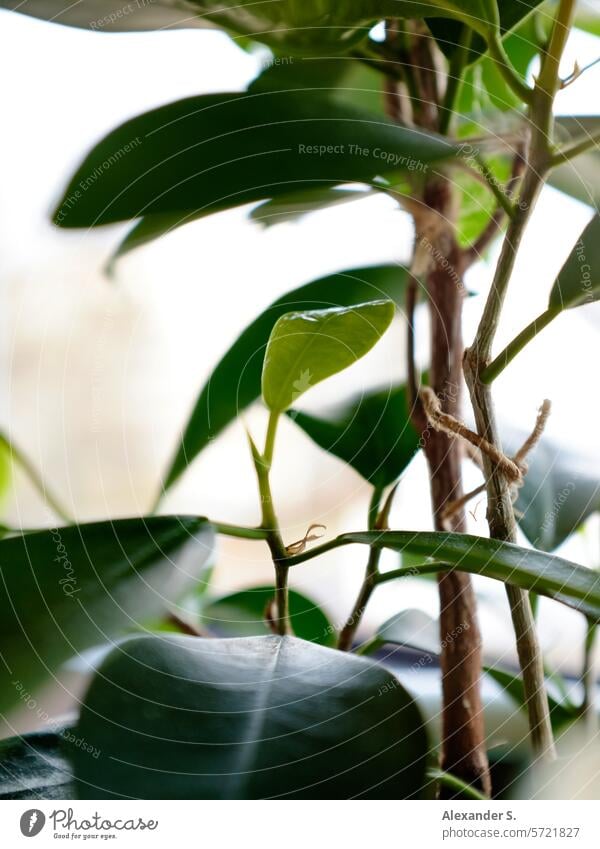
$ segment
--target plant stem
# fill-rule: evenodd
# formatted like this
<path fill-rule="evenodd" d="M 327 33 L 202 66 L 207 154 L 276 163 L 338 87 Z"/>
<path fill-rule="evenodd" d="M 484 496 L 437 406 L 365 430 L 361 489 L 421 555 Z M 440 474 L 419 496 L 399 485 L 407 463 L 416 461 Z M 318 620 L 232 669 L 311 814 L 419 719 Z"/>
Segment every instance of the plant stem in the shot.
<path fill-rule="evenodd" d="M 270 473 L 273 459 L 275 440 L 279 416 L 279 412 L 270 412 L 264 450 L 261 456 L 250 439 L 251 450 L 258 482 L 262 514 L 261 529 L 265 534 L 265 538 L 270 550 L 275 570 L 277 617 L 275 621 L 277 632 L 282 635 L 291 633 L 289 618 L 288 587 L 288 577 L 289 567 L 286 549 L 282 539 L 278 521 L 275 511 L 270 483 Z"/>
<path fill-rule="evenodd" d="M 3 444 L 8 452 L 12 461 L 17 463 L 25 473 L 34 487 L 54 513 L 61 519 L 68 524 L 74 524 L 74 521 L 67 511 L 56 497 L 48 488 L 40 475 L 34 465 L 24 453 L 24 452 L 13 443 L 6 434 L 0 432 L 0 444 Z"/>
<path fill-rule="evenodd" d="M 480 375 L 480 380 L 485 384 L 491 384 L 522 349 L 539 333 L 560 313 L 560 309 L 550 308 L 534 319 L 524 330 L 519 333 L 499 355 L 484 369 Z"/>
<path fill-rule="evenodd" d="M 446 87 L 443 102 L 440 108 L 439 133 L 443 135 L 447 134 L 450 128 L 454 112 L 454 108 L 461 86 L 463 73 L 469 53 L 472 37 L 472 31 L 470 27 L 463 25 L 457 49 L 453 51 L 448 70 Z"/>
<path fill-rule="evenodd" d="M 347 651 L 351 650 L 358 627 L 376 584 L 377 577 L 379 573 L 379 563 L 381 555 L 381 549 L 371 547 L 365 571 L 365 575 L 352 611 L 338 637 L 337 648 L 342 651 Z M 383 488 L 375 486 L 373 490 L 369 505 L 368 518 L 368 529 L 372 530 L 377 528 Z"/>
<path fill-rule="evenodd" d="M 559 166 L 561 164 L 576 157 L 581 154 L 600 145 L 600 133 L 596 133 L 581 141 L 565 147 L 554 154 L 551 158 L 550 163 L 551 167 Z"/>
<path fill-rule="evenodd" d="M 457 792 L 474 800 L 483 801 L 489 801 L 489 797 L 481 793 L 470 785 L 466 783 L 456 776 L 452 774 L 436 768 L 431 768 L 426 772 L 429 778 L 442 784 L 448 788 Z"/>
<path fill-rule="evenodd" d="M 371 547 L 370 551 L 364 579 L 357 598 L 351 613 L 340 633 L 338 639 L 337 648 L 342 651 L 349 651 L 352 647 L 356 631 L 375 587 L 377 584 L 376 580 L 381 552 L 379 548 Z"/>
<path fill-rule="evenodd" d="M 552 132 L 552 110 L 554 97 L 560 85 L 558 74 L 560 60 L 573 15 L 574 0 L 561 0 L 547 52 L 542 59 L 542 64 L 533 94 L 527 101 L 530 105 L 531 140 L 528 160 L 516 213 L 509 224 L 492 284 L 472 346 L 465 352 L 464 369 L 479 434 L 499 448 L 500 442 L 490 387 L 482 382 L 481 376 L 490 363 L 492 347 L 506 293 L 525 228 L 543 184 L 550 160 L 549 144 Z M 544 678 L 543 662 L 528 594 L 523 590 L 507 584 L 506 589 L 510 606 L 529 717 L 531 742 L 537 756 L 549 759 L 556 757 Z M 512 502 L 507 481 L 496 465 L 487 456 L 483 456 L 484 475 L 487 481 L 488 508 L 487 515 L 491 538 L 516 542 L 516 527 Z"/>
<path fill-rule="evenodd" d="M 211 522 L 218 534 L 239 538 L 258 540 L 266 540 L 268 536 L 268 532 L 262 528 L 253 528 L 234 525 L 226 523 Z"/>
<path fill-rule="evenodd" d="M 488 47 L 490 55 L 495 62 L 501 75 L 507 84 L 517 96 L 521 98 L 524 103 L 530 103 L 532 98 L 533 90 L 522 79 L 513 67 L 505 51 L 500 37 L 497 32 L 492 32 L 488 40 Z"/>
<path fill-rule="evenodd" d="M 594 651 L 597 627 L 595 623 L 588 621 L 587 626 L 584 644 L 584 657 L 581 676 L 581 681 L 583 689 L 583 697 L 580 712 L 583 720 L 590 735 L 596 735 L 598 728 L 595 699 L 596 679 L 594 668 Z"/>

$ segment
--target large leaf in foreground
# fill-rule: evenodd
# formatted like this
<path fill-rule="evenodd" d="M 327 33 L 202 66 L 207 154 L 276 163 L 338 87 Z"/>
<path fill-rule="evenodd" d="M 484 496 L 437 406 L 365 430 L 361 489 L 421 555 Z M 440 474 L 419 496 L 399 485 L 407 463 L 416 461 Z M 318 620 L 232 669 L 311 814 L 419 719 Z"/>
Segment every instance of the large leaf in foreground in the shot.
<path fill-rule="evenodd" d="M 215 534 L 205 519 L 191 517 L 152 517 L 86 524 L 36 532 L 0 541 L 0 649 L 3 659 L 0 669 L 0 711 L 27 699 L 43 679 L 52 674 L 61 662 L 91 646 L 104 643 L 133 626 L 138 618 L 153 616 L 194 582 L 210 555 Z"/>
<path fill-rule="evenodd" d="M 257 586 L 206 601 L 202 607 L 201 621 L 204 626 L 220 637 L 242 637 L 268 635 L 271 631 L 266 621 L 269 605 L 275 598 L 275 588 L 271 586 Z M 322 645 L 331 646 L 335 645 L 335 629 L 321 608 L 303 594 L 290 588 L 289 593 L 289 613 L 292 632 L 299 638 Z"/>
<path fill-rule="evenodd" d="M 594 622 L 600 622 L 600 574 L 565 559 L 543 552 L 496 540 L 466 534 L 404 531 L 365 531 L 343 534 L 330 543 L 329 547 L 357 543 L 423 555 L 426 561 L 422 566 L 412 566 L 398 572 L 398 576 L 447 571 L 450 567 L 509 583 L 557 600 L 583 612 Z"/>
<path fill-rule="evenodd" d="M 349 305 L 373 299 L 388 297 L 399 305 L 404 303 L 407 279 L 406 270 L 397 265 L 389 264 L 348 270 L 329 275 L 295 289 L 275 301 L 245 329 L 216 366 L 201 391 L 186 427 L 167 475 L 164 488 L 168 489 L 180 476 L 197 455 L 233 420 L 260 396 L 262 368 L 265 348 L 274 325 L 279 317 L 292 310 L 306 310 Z"/>
<path fill-rule="evenodd" d="M 86 746 L 85 741 L 77 738 L 69 726 L 57 728 L 54 732 L 42 732 L 13 737 L 0 741 L 0 800 L 33 799 L 76 799 L 71 767 L 64 751 L 67 741 L 74 742 Z M 98 753 L 90 748 L 90 755 L 97 757 Z"/>
<path fill-rule="evenodd" d="M 375 487 L 382 488 L 396 481 L 419 449 L 419 435 L 411 423 L 407 394 L 405 386 L 396 386 L 356 396 L 333 410 L 318 417 L 298 410 L 290 411 L 289 416 L 317 445 L 350 465 Z"/>
<path fill-rule="evenodd" d="M 61 227 L 87 227 L 152 215 L 199 216 L 302 189 L 353 182 L 372 184 L 376 177 L 415 166 L 415 161 L 425 168 L 431 163 L 453 156 L 456 147 L 444 138 L 419 130 L 397 126 L 391 121 L 308 92 L 286 91 L 253 95 L 245 93 L 223 93 L 187 98 L 132 118 L 109 134 L 89 153 L 73 177 L 53 217 Z"/>
<path fill-rule="evenodd" d="M 294 638 L 276 636 L 218 640 L 168 636 L 133 638 L 121 644 L 103 663 L 85 698 L 76 732 L 102 753 L 97 760 L 74 748 L 73 758 L 81 795 L 87 797 L 192 799 L 295 798 L 404 798 L 418 792 L 423 785 L 427 743 L 424 727 L 416 705 L 397 680 L 381 666 Z"/>
<path fill-rule="evenodd" d="M 371 350 L 388 328 L 393 318 L 395 308 L 393 302 L 388 300 L 378 300 L 350 306 L 315 310 L 294 311 L 285 314 L 278 319 L 270 336 L 265 355 L 262 378 L 262 396 L 268 408 L 277 413 L 285 411 L 306 391 L 327 378 L 349 367 Z"/>

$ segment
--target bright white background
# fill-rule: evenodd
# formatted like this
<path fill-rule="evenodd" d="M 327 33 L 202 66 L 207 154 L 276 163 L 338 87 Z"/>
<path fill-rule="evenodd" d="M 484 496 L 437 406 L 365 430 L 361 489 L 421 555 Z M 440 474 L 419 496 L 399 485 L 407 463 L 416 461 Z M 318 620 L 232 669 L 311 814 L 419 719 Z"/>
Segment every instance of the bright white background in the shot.
<path fill-rule="evenodd" d="M 116 226 L 88 233 L 56 230 L 48 222 L 49 213 L 77 162 L 100 137 L 124 119 L 173 99 L 204 92 L 242 89 L 260 68 L 261 56 L 246 54 L 221 33 L 187 32 L 117 35 L 83 32 L 0 11 L 0 98 L 3 120 L 0 135 L 0 426 L 9 429 L 79 520 L 146 513 L 199 388 L 239 331 L 268 303 L 283 292 L 328 272 L 375 262 L 408 260 L 411 241 L 410 221 L 385 197 L 362 201 L 263 231 L 247 220 L 245 208 L 217 215 L 183 228 L 120 262 L 116 281 L 108 282 L 100 269 L 126 229 Z M 591 465 L 600 461 L 598 382 L 599 309 L 596 305 L 561 317 L 497 380 L 496 403 L 514 423 L 528 429 L 544 396 L 554 403 L 547 435 L 586 455 Z M 275 490 L 288 541 L 301 537 L 310 522 L 326 523 L 328 535 L 364 527 L 368 490 L 357 475 L 310 444 L 290 423 L 282 428 L 275 469 Z M 498 342 L 501 346 L 544 308 L 552 280 L 593 210 L 547 188 L 537 206 L 511 286 Z M 202 513 L 223 521 L 251 523 L 259 519 L 254 480 L 241 427 L 235 425 L 200 457 L 164 503 L 165 512 Z M 337 622 L 349 609 L 362 571 L 364 552 L 343 549 L 294 573 L 294 585 L 309 590 Z M 403 332 L 400 321 L 383 343 L 351 371 L 317 388 L 305 397 L 311 407 L 402 376 L 395 366 L 403 357 Z M 268 563 L 261 544 L 222 540 L 216 583 L 221 590 L 270 579 Z M 551 662 L 576 669 L 583 626 L 581 617 L 557 605 L 542 606 L 542 639 Z M 404 480 L 390 522 L 396 528 L 430 528 L 425 464 L 417 458 Z M 488 653 L 512 657 L 512 639 L 502 588 L 481 580 L 482 624 Z M 435 585 L 413 580 L 378 595 L 368 611 L 367 628 L 409 604 L 437 613 Z M 19 525 L 51 524 L 52 518 L 19 476 L 9 499 L 2 506 L 0 520 Z M 575 114 L 598 111 L 599 66 L 558 97 L 559 112 Z M 598 566 L 598 525 L 594 524 L 560 552 L 582 563 Z M 576 33 L 566 54 L 565 73 L 596 58 L 599 48 L 591 37 Z M 471 289 L 486 292 L 493 266 L 484 263 L 466 280 Z M 470 341 L 483 301 L 472 297 L 466 308 L 465 340 Z M 473 532 L 486 535 L 485 505 L 480 501 L 471 520 Z M 261 439 L 265 418 L 258 408 L 246 417 L 256 437 Z M 467 469 L 468 481 L 480 482 L 475 471 Z M 427 326 L 419 325 L 419 338 L 427 339 Z"/>

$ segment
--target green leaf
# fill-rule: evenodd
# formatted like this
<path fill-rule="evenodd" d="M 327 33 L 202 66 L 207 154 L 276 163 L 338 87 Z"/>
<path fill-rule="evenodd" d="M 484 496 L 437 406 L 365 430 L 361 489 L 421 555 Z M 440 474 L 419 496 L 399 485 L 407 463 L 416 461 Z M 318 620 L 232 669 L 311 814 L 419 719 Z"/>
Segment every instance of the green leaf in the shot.
<path fill-rule="evenodd" d="M 549 301 L 549 309 L 560 311 L 596 301 L 600 298 L 600 215 L 596 214 L 586 226 L 562 268 L 551 290 Z"/>
<path fill-rule="evenodd" d="M 88 745 L 85 741 L 75 735 L 72 728 L 68 726 L 62 726 L 51 732 L 42 732 L 13 737 L 0 741 L 0 800 L 33 799 L 72 799 L 76 798 L 71 767 L 64 752 L 66 740 L 84 747 Z M 90 755 L 98 757 L 94 750 L 90 747 Z"/>
<path fill-rule="evenodd" d="M 262 378 L 262 394 L 266 405 L 273 412 L 282 412 L 289 408 L 302 394 L 320 382 L 352 365 L 369 351 L 380 339 L 391 323 L 396 308 L 390 300 L 379 300 L 347 307 L 334 307 L 329 309 L 289 312 L 278 319 L 270 336 L 265 354 Z"/>
<path fill-rule="evenodd" d="M 367 531 L 342 534 L 327 547 L 357 543 L 423 555 L 428 560 L 420 567 L 410 567 L 403 571 L 407 577 L 421 573 L 447 571 L 450 566 L 462 571 L 481 575 L 518 586 L 564 603 L 582 612 L 595 622 L 600 621 L 600 574 L 562 558 L 543 552 L 496 540 L 465 534 L 434 532 L 392 531 Z"/>
<path fill-rule="evenodd" d="M 338 205 L 372 196 L 373 192 L 358 190 L 331 188 L 327 187 L 297 192 L 271 199 L 257 206 L 250 214 L 250 219 L 266 228 L 277 224 L 295 222 L 311 213 L 334 207 Z"/>
<path fill-rule="evenodd" d="M 499 0 L 498 7 L 500 19 L 500 28 L 505 47 L 511 60 L 518 71 L 523 72 L 523 68 L 519 67 L 518 56 L 511 55 L 511 36 L 517 32 L 522 34 L 527 26 L 534 26 L 534 17 L 531 13 L 545 0 Z M 434 18 L 427 23 L 440 48 L 448 58 L 452 57 L 460 41 L 462 27 L 462 23 L 458 20 Z M 476 34 L 472 40 L 469 58 L 470 64 L 487 50 L 485 40 Z"/>
<path fill-rule="evenodd" d="M 523 683 L 520 674 L 511 672 L 500 667 L 484 665 L 483 671 L 491 678 L 505 691 L 522 710 L 527 711 Z M 551 721 L 554 729 L 558 729 L 568 723 L 576 719 L 578 711 L 576 707 L 555 698 L 546 687 Z"/>
<path fill-rule="evenodd" d="M 220 637 L 244 637 L 266 635 L 272 633 L 265 621 L 265 613 L 270 602 L 274 599 L 275 589 L 271 586 L 258 586 L 214 599 L 210 599 L 204 604 L 202 612 L 202 624 Z M 310 598 L 292 589 L 289 592 L 290 617 L 293 633 L 299 638 L 322 645 L 334 647 L 335 643 L 335 631 L 325 613 Z"/>
<path fill-rule="evenodd" d="M 425 172 L 430 164 L 455 155 L 455 146 L 446 139 L 417 129 L 401 127 L 388 120 L 309 92 L 294 91 L 259 94 L 231 93 L 204 95 L 175 102 L 133 118 L 109 134 L 88 155 L 72 179 L 53 217 L 61 227 L 87 227 L 152 215 L 176 216 L 178 221 L 305 189 L 355 182 L 371 184 L 383 174 L 418 167 Z"/>
<path fill-rule="evenodd" d="M 353 269 L 329 275 L 295 289 L 276 301 L 246 328 L 218 363 L 202 389 L 185 429 L 164 483 L 165 490 L 172 486 L 193 460 L 223 429 L 260 396 L 264 351 L 272 330 L 278 318 L 293 309 L 309 310 L 335 306 L 346 306 L 377 298 L 388 297 L 400 306 L 404 303 L 407 279 L 405 270 L 397 265 L 390 264 Z"/>
<path fill-rule="evenodd" d="M 84 798 L 238 799 L 276 798 L 405 798 L 419 792 L 425 781 L 427 742 L 423 722 L 414 701 L 388 671 L 368 661 L 293 638 L 272 636 L 210 641 L 171 636 L 130 638 L 108 656 L 94 679 L 84 701 L 77 732 L 101 752 L 98 761 L 78 749 L 73 750 L 75 773 Z"/>
<path fill-rule="evenodd" d="M 600 36 L 600 18 L 595 0 L 579 0 L 575 11 L 574 26 L 593 35 Z"/>
<path fill-rule="evenodd" d="M 194 582 L 210 556 L 215 533 L 205 519 L 190 517 L 151 517 L 92 523 L 40 531 L 0 541 L 0 649 L 4 658 L 0 668 L 0 711 L 27 700 L 45 678 L 53 673 L 61 662 L 91 646 L 101 644 L 135 624 L 138 617 L 153 616 Z"/>
<path fill-rule="evenodd" d="M 552 551 L 560 545 L 592 514 L 600 510 L 600 479 L 594 463 L 584 456 L 559 443 L 553 442 L 544 437 L 528 458 L 528 470 L 518 496 L 516 507 L 519 525 L 533 546 L 544 551 Z M 509 453 L 514 453 L 523 443 L 528 434 L 507 429 L 505 439 Z"/>
<path fill-rule="evenodd" d="M 589 150 L 553 169 L 548 176 L 548 183 L 555 188 L 596 209 L 600 206 L 600 148 L 596 147 Z M 555 119 L 560 138 L 563 143 L 567 140 L 572 143 L 583 141 L 600 132 L 600 116 L 595 115 L 589 116 L 559 116 Z"/>
<path fill-rule="evenodd" d="M 170 0 L 155 0 L 142 4 L 142 8 L 125 6 L 118 10 L 112 0 L 88 0 L 84 3 L 73 3 L 66 0 L 0 0 L 0 6 L 69 25 L 96 30 L 109 29 L 118 31 L 139 30 L 177 26 L 204 26 L 212 24 L 265 43 L 283 52 L 318 54 L 325 50 L 336 53 L 347 52 L 356 42 L 365 38 L 373 25 L 385 17 L 408 18 L 443 15 L 465 21 L 482 34 L 497 26 L 498 14 L 496 0 L 465 0 L 461 3 L 446 0 L 424 3 L 395 0 L 279 0 L 275 3 L 270 0 L 188 0 L 183 6 Z"/>
<path fill-rule="evenodd" d="M 403 646 L 407 646 L 437 657 L 440 652 L 440 636 L 438 623 L 430 616 L 423 611 L 416 609 L 407 609 L 395 615 L 378 627 L 375 638 L 382 644 L 389 643 Z"/>
<path fill-rule="evenodd" d="M 396 481 L 418 451 L 420 437 L 410 421 L 408 398 L 405 386 L 396 386 L 359 395 L 323 415 L 318 417 L 296 410 L 289 411 L 288 415 L 321 448 L 338 457 L 353 468 L 375 487 L 382 488 Z"/>

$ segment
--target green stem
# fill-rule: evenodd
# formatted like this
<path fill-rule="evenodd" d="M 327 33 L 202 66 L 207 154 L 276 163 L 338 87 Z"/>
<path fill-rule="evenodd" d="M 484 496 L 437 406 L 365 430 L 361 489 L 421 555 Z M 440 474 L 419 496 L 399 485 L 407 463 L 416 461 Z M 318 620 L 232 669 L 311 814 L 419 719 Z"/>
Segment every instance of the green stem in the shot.
<path fill-rule="evenodd" d="M 210 522 L 218 533 L 227 536 L 256 540 L 266 540 L 268 536 L 268 532 L 262 528 L 254 528 L 234 525 L 226 523 L 214 522 Z"/>
<path fill-rule="evenodd" d="M 596 680 L 595 679 L 593 658 L 597 627 L 596 624 L 588 621 L 584 645 L 584 657 L 581 678 L 583 690 L 583 697 L 580 712 L 581 716 L 585 723 L 587 731 L 591 734 L 597 734 L 597 718 L 595 700 L 595 696 Z"/>
<path fill-rule="evenodd" d="M 495 198 L 499 206 L 502 208 L 509 218 L 513 218 L 515 214 L 515 207 L 503 189 L 505 188 L 498 185 L 498 182 L 493 174 L 479 153 L 475 152 L 473 156 L 476 161 L 487 184 Z"/>
<path fill-rule="evenodd" d="M 257 476 L 261 505 L 262 516 L 261 527 L 270 550 L 275 570 L 277 617 L 276 622 L 277 632 L 281 635 L 292 633 L 289 618 L 288 581 L 289 566 L 286 549 L 281 534 L 274 506 L 270 482 L 270 473 L 273 460 L 276 432 L 279 419 L 279 412 L 271 412 L 268 424 L 264 450 L 262 455 L 258 452 L 254 443 L 250 440 L 252 455 Z"/>
<path fill-rule="evenodd" d="M 495 62 L 501 75 L 507 84 L 513 91 L 525 103 L 530 104 L 533 96 L 533 90 L 523 80 L 513 67 L 506 53 L 500 36 L 498 31 L 492 31 L 488 40 L 488 47 L 490 55 Z"/>
<path fill-rule="evenodd" d="M 480 379 L 484 384 L 491 384 L 522 349 L 556 317 L 560 313 L 560 309 L 552 308 L 548 308 L 546 311 L 534 319 L 524 330 L 520 332 L 498 356 L 481 372 Z"/>
<path fill-rule="evenodd" d="M 463 26 L 458 46 L 452 55 L 448 69 L 446 89 L 440 110 L 439 133 L 446 136 L 450 128 L 456 102 L 462 82 L 462 77 L 470 49 L 472 37 L 471 27 Z"/>
<path fill-rule="evenodd" d="M 437 768 L 431 768 L 426 772 L 429 778 L 440 783 L 453 790 L 457 791 L 473 800 L 484 801 L 489 801 L 488 797 L 478 791 L 477 789 L 463 781 L 458 777 Z"/>
<path fill-rule="evenodd" d="M 566 161 L 570 160 L 583 153 L 600 145 L 600 132 L 590 136 L 582 141 L 574 143 L 558 151 L 551 157 L 550 162 L 551 167 L 555 167 L 560 165 Z"/>
<path fill-rule="evenodd" d="M 51 509 L 57 516 L 68 524 L 74 524 L 74 520 L 53 493 L 49 490 L 33 464 L 25 454 L 10 440 L 6 434 L 0 432 L 0 444 L 4 445 L 10 456 L 12 461 L 16 462 L 25 473 L 34 487 Z"/>
<path fill-rule="evenodd" d="M 352 647 L 355 635 L 363 615 L 377 582 L 376 579 L 378 572 L 381 549 L 371 547 L 364 578 L 357 598 L 351 613 L 339 635 L 337 647 L 340 651 L 349 651 Z"/>

